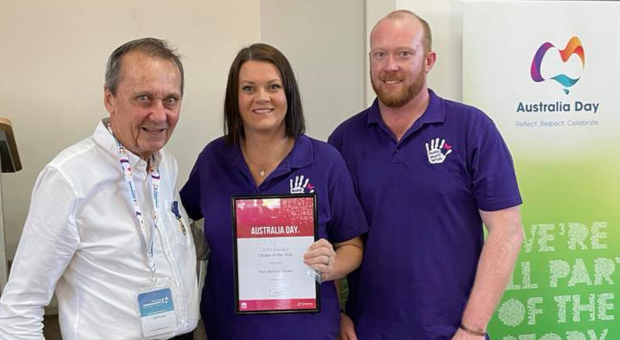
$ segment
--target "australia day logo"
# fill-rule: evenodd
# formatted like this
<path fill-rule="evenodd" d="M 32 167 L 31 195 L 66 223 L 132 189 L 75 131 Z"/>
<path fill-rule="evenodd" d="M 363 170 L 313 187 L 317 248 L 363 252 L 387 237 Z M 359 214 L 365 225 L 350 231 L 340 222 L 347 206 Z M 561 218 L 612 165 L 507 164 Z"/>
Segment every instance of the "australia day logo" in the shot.
<path fill-rule="evenodd" d="M 577 55 L 581 62 L 581 71 L 582 73 L 585 66 L 585 56 L 583 47 L 579 38 L 574 35 L 568 42 L 566 46 L 563 50 L 560 50 L 551 43 L 547 42 L 543 43 L 538 49 L 535 54 L 531 64 L 530 73 L 532 80 L 536 82 L 543 82 L 549 80 L 555 81 L 561 85 L 565 94 L 569 94 L 569 89 L 577 83 L 581 79 L 581 74 L 575 78 L 571 77 L 564 73 L 566 71 L 561 71 L 549 77 L 545 78 L 542 74 L 541 67 L 546 56 L 551 55 L 547 52 L 558 51 L 562 60 L 565 65 L 573 55 Z"/>

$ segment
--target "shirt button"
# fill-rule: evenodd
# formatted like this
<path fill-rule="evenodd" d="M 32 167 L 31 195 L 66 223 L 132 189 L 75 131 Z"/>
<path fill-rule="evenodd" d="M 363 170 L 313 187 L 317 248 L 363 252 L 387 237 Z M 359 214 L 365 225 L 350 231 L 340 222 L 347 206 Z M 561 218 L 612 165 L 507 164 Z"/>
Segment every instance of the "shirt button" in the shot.
<path fill-rule="evenodd" d="M 395 155 L 399 153 L 399 149 L 395 149 L 394 153 Z"/>

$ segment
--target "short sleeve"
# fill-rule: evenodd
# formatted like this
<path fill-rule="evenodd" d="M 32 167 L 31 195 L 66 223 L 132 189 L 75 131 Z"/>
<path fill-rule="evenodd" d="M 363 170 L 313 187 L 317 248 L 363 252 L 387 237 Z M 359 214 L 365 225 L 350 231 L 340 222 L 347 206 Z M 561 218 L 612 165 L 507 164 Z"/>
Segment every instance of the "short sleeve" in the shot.
<path fill-rule="evenodd" d="M 188 180 L 182 188 L 180 192 L 181 201 L 189 217 L 194 220 L 199 220 L 203 218 L 200 206 L 201 193 L 200 168 L 200 158 L 199 158 L 190 173 Z"/>
<path fill-rule="evenodd" d="M 495 211 L 522 204 L 522 200 L 520 195 L 512 158 L 507 146 L 494 123 L 489 120 L 483 127 L 477 130 L 478 134 L 474 136 L 468 157 L 468 161 L 472 177 L 473 190 L 479 209 L 485 211 Z"/>

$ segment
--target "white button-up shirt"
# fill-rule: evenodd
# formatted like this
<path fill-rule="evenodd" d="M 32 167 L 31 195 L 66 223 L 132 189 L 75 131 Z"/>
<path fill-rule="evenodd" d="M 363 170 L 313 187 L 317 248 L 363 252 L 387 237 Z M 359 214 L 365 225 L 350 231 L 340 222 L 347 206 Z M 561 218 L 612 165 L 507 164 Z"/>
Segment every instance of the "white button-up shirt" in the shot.
<path fill-rule="evenodd" d="M 13 264 L 9 280 L 0 299 L 0 340 L 42 339 L 44 306 L 48 305 L 55 289 L 58 297 L 60 326 L 64 340 L 85 339 L 143 339 L 138 304 L 138 294 L 156 289 L 149 280 L 151 276 L 145 247 L 118 158 L 118 147 L 104 123 L 100 123 L 93 136 L 66 149 L 48 164 L 38 177 L 33 192 L 28 216 Z M 177 163 L 172 155 L 163 150 L 156 154 L 154 163 L 159 163 L 161 200 L 157 227 L 154 240 L 154 257 L 158 282 L 171 289 L 177 325 L 173 332 L 148 339 L 165 339 L 191 331 L 196 327 L 198 319 L 198 297 L 195 250 L 186 214 L 179 202 L 179 210 L 186 228 L 185 233 L 172 210 L 173 201 L 180 202 L 176 186 L 177 176 Z M 137 156 L 129 153 L 137 193 L 149 241 L 153 207 L 147 164 Z"/>

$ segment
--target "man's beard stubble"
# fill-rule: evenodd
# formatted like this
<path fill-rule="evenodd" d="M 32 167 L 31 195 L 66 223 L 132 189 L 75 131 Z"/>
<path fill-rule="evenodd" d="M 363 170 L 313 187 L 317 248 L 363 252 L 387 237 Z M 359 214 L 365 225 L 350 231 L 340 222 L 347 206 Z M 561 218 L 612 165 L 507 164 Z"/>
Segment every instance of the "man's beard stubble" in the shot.
<path fill-rule="evenodd" d="M 418 95 L 422 89 L 425 81 L 424 72 L 419 72 L 418 76 L 413 83 L 404 86 L 399 92 L 395 93 L 387 93 L 382 90 L 375 82 L 371 75 L 371 83 L 374 91 L 381 102 L 386 106 L 392 108 L 399 108 L 403 106 L 408 103 Z M 389 78 L 384 79 L 389 81 Z"/>

